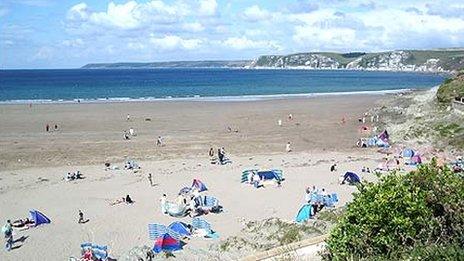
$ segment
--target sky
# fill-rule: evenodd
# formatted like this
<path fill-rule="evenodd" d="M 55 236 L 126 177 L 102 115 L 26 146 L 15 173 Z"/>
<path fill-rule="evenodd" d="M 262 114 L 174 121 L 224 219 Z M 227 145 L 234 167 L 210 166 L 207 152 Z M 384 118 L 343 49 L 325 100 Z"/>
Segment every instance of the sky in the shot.
<path fill-rule="evenodd" d="M 464 0 L 451 1 L 429 0 L 401 0 L 378 1 L 364 0 L 297 0 L 291 1 L 259 0 L 112 0 L 1 0 L 0 5 L 0 69 L 25 68 L 77 68 L 89 63 L 114 62 L 140 62 L 194 60 L 221 60 L 252 59 L 265 54 L 286 54 L 299 52 L 322 51 L 350 52 L 359 51 L 370 52 L 403 49 L 464 48 Z"/>

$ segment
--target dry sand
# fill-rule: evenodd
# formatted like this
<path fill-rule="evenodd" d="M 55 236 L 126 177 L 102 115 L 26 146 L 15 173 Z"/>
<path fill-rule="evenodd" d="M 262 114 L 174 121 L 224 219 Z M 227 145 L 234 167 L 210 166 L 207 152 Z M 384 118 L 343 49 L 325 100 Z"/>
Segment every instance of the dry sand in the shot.
<path fill-rule="evenodd" d="M 270 217 L 292 220 L 303 202 L 305 187 L 314 185 L 339 194 L 341 206 L 351 200 L 354 187 L 337 185 L 338 175 L 350 170 L 359 172 L 362 166 L 375 167 L 382 156 L 371 150 L 359 150 L 353 147 L 359 134 L 357 118 L 373 106 L 380 96 L 340 96 L 285 100 L 223 103 L 175 102 L 97 104 L 35 105 L 30 108 L 24 105 L 0 105 L 0 220 L 24 218 L 32 208 L 38 209 L 50 217 L 52 224 L 15 233 L 15 237 L 28 236 L 19 248 L 10 252 L 0 251 L 0 260 L 62 260 L 79 254 L 79 244 L 86 241 L 109 245 L 111 257 L 118 258 L 134 246 L 152 244 L 148 238 L 147 224 L 153 222 L 167 224 L 177 219 L 160 214 L 159 197 L 165 192 L 172 201 L 181 187 L 190 186 L 193 178 L 199 178 L 209 187 L 208 194 L 218 197 L 225 212 L 205 216 L 222 238 L 239 233 L 245 221 L 258 220 Z M 256 168 L 282 168 L 286 180 L 281 188 L 272 186 L 257 190 L 247 185 L 240 184 L 240 176 L 243 169 Z M 126 157 L 139 158 L 142 171 L 136 174 L 123 170 L 104 171 L 103 162 L 108 161 L 120 166 Z M 233 163 L 225 166 L 210 165 L 207 150 L 211 147 L 224 146 Z M 111 206 L 109 202 L 130 193 L 136 204 Z M 80 170 L 86 179 L 66 183 L 63 178 L 67 172 Z M 122 141 L 122 130 L 133 127 L 139 135 L 128 141 Z M 212 240 L 194 239 L 185 247 L 198 248 L 207 246 Z M 46 123 L 59 125 L 59 131 L 47 133 L 43 130 Z M 90 221 L 85 224 L 77 224 L 79 208 Z M 167 146 L 157 148 L 154 143 L 158 135 L 163 136 Z M 286 141 L 292 141 L 294 152 L 284 153 Z M 329 166 L 334 162 L 339 162 L 338 173 L 330 173 Z M 156 186 L 149 187 L 147 173 L 152 173 Z M 373 180 L 375 175 L 363 173 L 362 178 Z M 240 131 L 229 133 L 225 130 L 227 126 Z M 347 124 L 339 124 L 341 117 L 346 117 Z M 277 126 L 277 119 L 283 119 L 283 127 Z M 294 120 L 286 119 L 289 113 L 293 114 Z M 125 121 L 129 112 L 132 121 Z M 191 218 L 183 218 L 188 223 Z"/>

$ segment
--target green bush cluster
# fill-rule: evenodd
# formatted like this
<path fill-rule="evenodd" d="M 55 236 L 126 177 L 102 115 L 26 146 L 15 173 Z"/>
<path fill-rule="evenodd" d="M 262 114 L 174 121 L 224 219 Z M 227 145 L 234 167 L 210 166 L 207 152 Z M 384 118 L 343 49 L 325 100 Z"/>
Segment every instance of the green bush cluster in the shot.
<path fill-rule="evenodd" d="M 363 184 L 355 195 L 353 202 L 348 205 L 345 213 L 331 233 L 327 243 L 327 249 L 323 256 L 327 260 L 339 260 L 356 259 L 377 260 L 381 259 L 392 260 L 417 259 L 434 253 L 438 256 L 450 253 L 451 257 L 463 253 L 464 239 L 464 179 L 447 168 L 438 167 L 434 160 L 432 163 L 420 166 L 417 170 L 407 174 L 391 173 L 381 177 L 378 183 Z M 437 251 L 440 249 L 451 249 L 455 251 Z"/>

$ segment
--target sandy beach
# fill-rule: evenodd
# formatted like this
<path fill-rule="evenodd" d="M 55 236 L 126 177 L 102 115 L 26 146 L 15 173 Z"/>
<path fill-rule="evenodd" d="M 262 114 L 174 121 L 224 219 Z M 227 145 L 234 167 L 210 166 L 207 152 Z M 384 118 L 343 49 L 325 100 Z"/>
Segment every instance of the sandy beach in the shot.
<path fill-rule="evenodd" d="M 339 194 L 339 207 L 351 200 L 355 187 L 338 185 L 338 176 L 346 171 L 359 171 L 364 166 L 375 168 L 383 156 L 370 149 L 360 150 L 355 147 L 356 139 L 360 136 L 358 118 L 365 112 L 374 107 L 382 96 L 366 95 L 342 96 L 244 102 L 170 102 L 90 104 L 0 105 L 0 220 L 26 218 L 29 209 L 39 209 L 52 220 L 51 224 L 15 233 L 15 238 L 28 237 L 12 252 L 0 251 L 0 260 L 64 260 L 71 256 L 78 256 L 81 243 L 87 241 L 108 245 L 111 257 L 118 258 L 135 246 L 152 244 L 148 237 L 147 223 L 168 224 L 177 219 L 161 214 L 159 199 L 164 192 L 173 201 L 180 188 L 191 185 L 192 179 L 198 178 L 208 186 L 207 194 L 217 196 L 225 212 L 217 214 L 203 216 L 220 235 L 220 239 L 239 233 L 245 222 L 272 217 L 292 221 L 303 201 L 305 188 L 314 185 Z M 278 168 L 283 170 L 285 179 L 281 187 L 271 186 L 258 190 L 240 183 L 241 171 L 251 168 Z M 211 165 L 207 153 L 210 148 L 224 147 L 233 164 L 223 165 Z M 139 173 L 123 170 L 104 170 L 104 163 L 109 162 L 122 168 L 124 159 L 137 159 L 142 168 Z M 193 238 L 185 248 L 203 248 L 215 241 Z M 82 171 L 85 179 L 69 182 L 63 180 L 66 172 Z M 135 200 L 135 204 L 110 206 L 111 202 L 128 194 Z M 133 127 L 137 135 L 128 141 L 123 140 L 123 131 Z M 79 208 L 89 220 L 86 224 L 77 224 Z M 45 132 L 45 124 L 58 125 L 58 131 Z M 164 147 L 155 146 L 157 136 L 163 136 Z M 338 161 L 339 169 L 334 174 L 328 167 Z M 149 186 L 147 173 L 152 173 L 155 186 Z M 293 152 L 285 153 L 285 145 L 290 140 Z M 374 174 L 361 174 L 363 179 L 374 180 Z M 347 118 L 345 124 L 339 123 L 343 117 Z M 288 114 L 292 114 L 294 119 L 288 120 Z M 182 219 L 188 223 L 191 219 L 187 217 Z M 276 123 L 282 119 L 282 127 Z"/>

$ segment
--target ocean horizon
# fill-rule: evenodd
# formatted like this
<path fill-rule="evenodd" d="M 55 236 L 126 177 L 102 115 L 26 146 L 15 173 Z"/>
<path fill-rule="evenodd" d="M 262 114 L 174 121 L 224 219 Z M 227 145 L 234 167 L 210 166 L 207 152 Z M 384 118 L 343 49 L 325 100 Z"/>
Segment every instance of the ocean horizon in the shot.
<path fill-rule="evenodd" d="M 120 102 L 143 101 L 176 100 L 207 101 L 247 101 L 299 97 L 310 97 L 326 95 L 365 94 L 379 94 L 401 92 L 410 90 L 431 88 L 440 84 L 445 79 L 444 75 L 409 72 L 367 71 L 341 70 L 273 70 L 263 69 L 243 70 L 219 68 L 191 68 L 187 69 L 175 68 L 158 68 L 154 69 L 59 69 L 37 70 L 0 70 L 0 104 L 33 103 Z"/>

